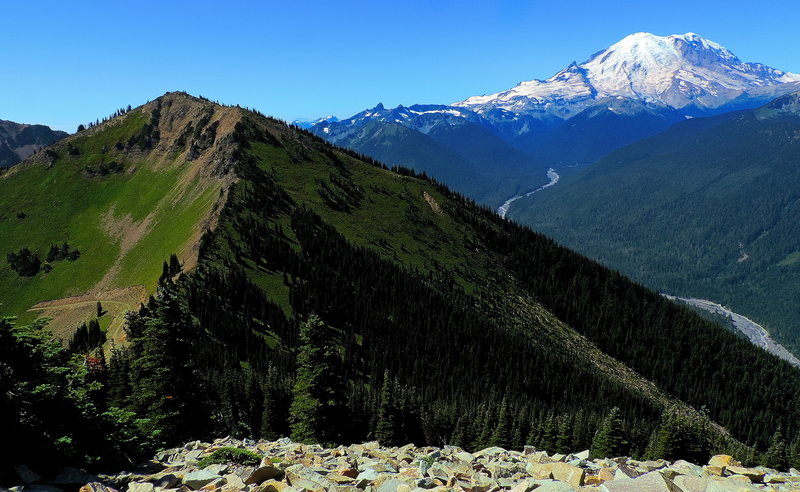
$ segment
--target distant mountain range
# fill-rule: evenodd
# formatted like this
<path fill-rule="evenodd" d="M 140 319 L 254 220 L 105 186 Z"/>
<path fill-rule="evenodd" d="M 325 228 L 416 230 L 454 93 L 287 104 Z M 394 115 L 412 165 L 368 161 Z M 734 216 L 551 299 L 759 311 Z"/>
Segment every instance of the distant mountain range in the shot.
<path fill-rule="evenodd" d="M 646 33 L 636 33 L 593 55 L 584 64 L 573 63 L 549 79 L 522 82 L 511 89 L 493 94 L 472 97 L 449 105 L 417 105 L 388 109 L 380 105 L 340 121 L 329 117 L 301 125 L 327 140 L 393 163 L 409 166 L 443 180 L 478 200 L 494 206 L 523 188 L 532 189 L 546 182 L 545 171 L 549 166 L 578 165 L 591 163 L 613 150 L 663 131 L 688 117 L 705 116 L 756 107 L 776 97 L 800 89 L 800 76 L 755 63 L 742 62 L 726 48 L 692 33 L 662 37 Z M 399 137 L 385 134 L 386 125 L 400 125 L 414 132 L 447 140 L 446 150 L 441 153 L 426 144 L 424 153 L 412 143 L 407 132 L 392 132 Z M 485 139 L 497 148 L 496 138 L 504 142 L 506 157 L 475 161 L 463 148 L 482 148 Z M 464 182 L 448 179 L 456 171 Z M 477 180 L 484 187 L 476 190 L 470 183 Z M 451 132 L 466 134 L 468 138 L 447 134 Z M 459 131 L 466 126 L 474 127 L 468 132 Z M 381 146 L 369 146 L 377 140 Z"/>
<path fill-rule="evenodd" d="M 66 132 L 53 130 L 43 125 L 22 124 L 4 120 L 0 120 L 0 168 L 8 168 L 28 157 L 42 148 L 67 136 Z"/>

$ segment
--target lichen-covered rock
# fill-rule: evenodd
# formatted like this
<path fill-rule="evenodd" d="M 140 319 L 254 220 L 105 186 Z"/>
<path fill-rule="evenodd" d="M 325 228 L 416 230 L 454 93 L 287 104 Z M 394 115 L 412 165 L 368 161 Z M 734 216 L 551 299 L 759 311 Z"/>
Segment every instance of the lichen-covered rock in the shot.
<path fill-rule="evenodd" d="M 198 490 L 210 483 L 223 478 L 219 475 L 209 470 L 197 470 L 186 474 L 183 478 L 183 484 L 194 490 Z"/>

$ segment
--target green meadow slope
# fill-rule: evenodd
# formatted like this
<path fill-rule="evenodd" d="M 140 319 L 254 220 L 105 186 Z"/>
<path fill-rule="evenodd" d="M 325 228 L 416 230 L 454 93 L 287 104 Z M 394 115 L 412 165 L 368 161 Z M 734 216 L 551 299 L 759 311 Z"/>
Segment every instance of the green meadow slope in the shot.
<path fill-rule="evenodd" d="M 227 145 L 225 138 L 238 117 L 238 109 L 215 106 L 201 100 L 175 95 L 150 103 L 104 123 L 75 134 L 39 153 L 0 176 L 0 249 L 4 261 L 0 269 L 0 314 L 20 316 L 24 322 L 48 310 L 27 311 L 39 302 L 63 299 L 60 305 L 81 306 L 92 300 L 134 307 L 153 292 L 164 262 L 174 252 L 188 269 L 196 262 L 198 241 L 202 233 L 213 225 L 227 188 L 235 178 L 225 170 Z M 81 254 L 77 259 L 53 261 L 33 276 L 18 275 L 5 260 L 5 255 L 27 248 L 44 263 L 51 246 L 66 243 Z M 67 334 L 76 320 L 59 312 L 50 326 L 58 333 Z"/>

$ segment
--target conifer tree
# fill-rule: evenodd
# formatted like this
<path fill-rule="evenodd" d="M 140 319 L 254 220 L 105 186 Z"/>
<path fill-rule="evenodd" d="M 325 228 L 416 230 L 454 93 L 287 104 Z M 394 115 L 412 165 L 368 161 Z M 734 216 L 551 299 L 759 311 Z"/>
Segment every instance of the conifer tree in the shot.
<path fill-rule="evenodd" d="M 555 452 L 556 426 L 554 418 L 552 414 L 549 414 L 546 419 L 543 428 L 539 446 L 543 449 L 551 453 Z"/>
<path fill-rule="evenodd" d="M 495 428 L 490 440 L 490 446 L 495 446 L 503 448 L 508 448 L 510 443 L 511 435 L 511 424 L 508 415 L 508 407 L 506 398 L 503 398 L 500 408 L 496 427 Z"/>
<path fill-rule="evenodd" d="M 788 467 L 787 450 L 786 443 L 784 439 L 780 427 L 775 433 L 770 441 L 770 445 L 764 457 L 764 465 L 771 468 L 785 471 Z"/>
<path fill-rule="evenodd" d="M 331 337 L 330 330 L 317 315 L 312 314 L 300 327 L 300 346 L 297 358 L 297 372 L 290 411 L 292 439 L 300 442 L 315 443 L 335 441 L 343 423 L 335 421 L 342 411 L 342 384 L 337 374 L 336 359 L 336 348 Z"/>
<path fill-rule="evenodd" d="M 557 436 L 556 437 L 556 444 L 555 449 L 560 453 L 564 453 L 564 454 L 572 452 L 573 422 L 571 416 L 566 414 L 559 419 Z"/>
<path fill-rule="evenodd" d="M 387 370 L 384 372 L 383 385 L 381 389 L 379 405 L 377 415 L 377 423 L 375 433 L 375 437 L 383 446 L 392 446 L 398 444 L 398 418 L 395 406 L 392 384 Z"/>
<path fill-rule="evenodd" d="M 624 452 L 628 443 L 625 439 L 623 433 L 623 424 L 618 407 L 613 407 L 600 426 L 592 442 L 590 451 L 593 458 L 600 458 L 621 456 Z"/>

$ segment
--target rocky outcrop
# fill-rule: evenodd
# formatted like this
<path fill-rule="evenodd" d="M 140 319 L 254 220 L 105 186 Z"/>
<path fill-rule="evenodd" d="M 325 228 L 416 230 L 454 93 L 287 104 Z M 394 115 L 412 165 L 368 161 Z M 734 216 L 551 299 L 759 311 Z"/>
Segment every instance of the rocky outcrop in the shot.
<path fill-rule="evenodd" d="M 21 486 L 11 489 L 20 492 L 27 490 L 74 490 L 75 477 L 93 480 L 80 488 L 80 492 L 228 492 L 369 491 L 373 492 L 450 491 L 481 492 L 508 490 L 515 492 L 564 492 L 587 491 L 610 492 L 709 492 L 800 491 L 800 472 L 793 469 L 787 472 L 760 467 L 752 468 L 744 467 L 729 456 L 713 456 L 704 467 L 683 461 L 639 461 L 623 457 L 611 459 L 589 459 L 588 451 L 567 455 L 553 455 L 527 447 L 521 452 L 494 447 L 471 453 L 456 447 L 435 448 L 408 446 L 390 448 L 382 447 L 375 442 L 332 448 L 295 443 L 287 438 L 271 442 L 224 438 L 211 443 L 193 442 L 183 447 L 161 451 L 139 471 L 91 477 L 76 470 L 68 470 L 69 479 L 65 482 L 35 483 L 40 478 L 27 468 L 19 468 Z M 254 452 L 262 461 L 256 464 L 216 463 L 200 468 L 199 461 L 226 446 Z"/>

